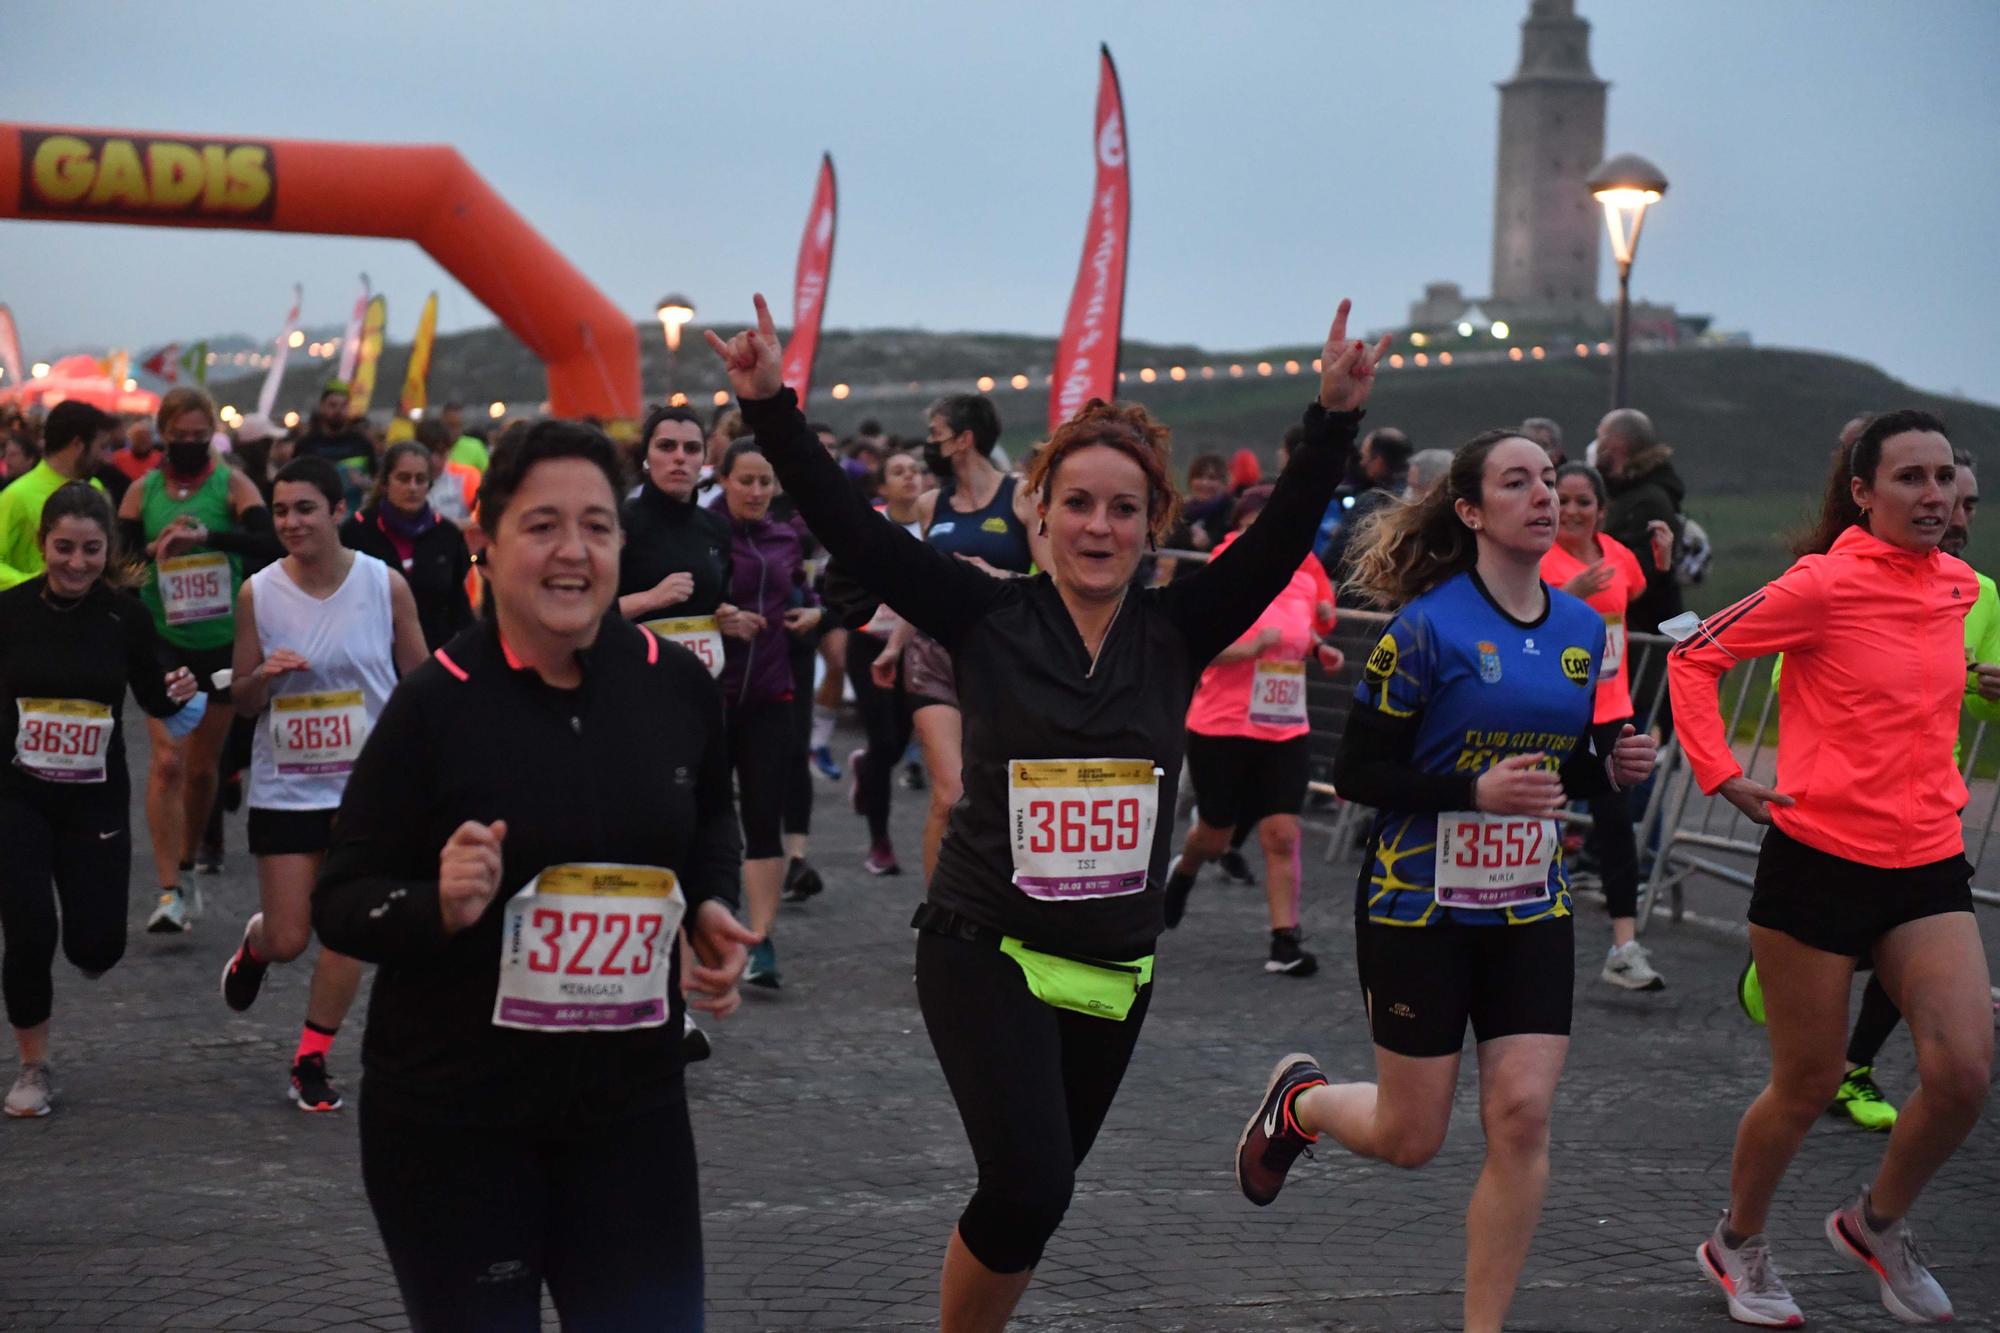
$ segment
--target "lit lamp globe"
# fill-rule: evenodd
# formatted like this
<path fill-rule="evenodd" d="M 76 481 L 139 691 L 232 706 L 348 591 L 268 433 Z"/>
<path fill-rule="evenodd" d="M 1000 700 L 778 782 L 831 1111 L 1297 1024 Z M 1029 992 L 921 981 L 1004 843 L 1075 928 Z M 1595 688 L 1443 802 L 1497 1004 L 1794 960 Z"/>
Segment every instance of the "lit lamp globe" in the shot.
<path fill-rule="evenodd" d="M 1663 173 L 1649 161 L 1634 154 L 1620 154 L 1605 161 L 1590 174 L 1586 184 L 1603 208 L 1619 275 L 1616 352 L 1612 380 L 1612 407 L 1627 406 L 1627 367 L 1629 340 L 1630 273 L 1647 208 L 1661 199 L 1669 185 Z"/>
<path fill-rule="evenodd" d="M 678 352 L 682 328 L 694 318 L 695 310 L 688 298 L 678 294 L 671 294 L 658 301 L 656 313 L 662 325 L 666 344 L 670 352 Z"/>

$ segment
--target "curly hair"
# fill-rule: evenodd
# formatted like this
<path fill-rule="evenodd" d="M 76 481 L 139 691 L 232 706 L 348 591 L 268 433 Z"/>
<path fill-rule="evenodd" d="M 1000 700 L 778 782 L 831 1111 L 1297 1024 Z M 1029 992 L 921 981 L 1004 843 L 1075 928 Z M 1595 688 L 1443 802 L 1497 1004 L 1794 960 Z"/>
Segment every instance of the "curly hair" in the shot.
<path fill-rule="evenodd" d="M 1351 544 L 1352 562 L 1343 584 L 1351 591 L 1387 609 L 1398 608 L 1476 563 L 1478 551 L 1475 535 L 1460 518 L 1454 504 L 1459 499 L 1482 504 L 1484 471 L 1488 455 L 1501 441 L 1522 437 L 1517 427 L 1485 431 L 1460 446 L 1451 456 L 1451 464 L 1443 482 L 1415 501 L 1397 500 L 1374 511 L 1364 519 Z"/>
<path fill-rule="evenodd" d="M 1139 465 L 1148 482 L 1148 532 L 1155 544 L 1164 537 L 1177 519 L 1182 499 L 1171 477 L 1171 430 L 1136 403 L 1112 404 L 1094 397 L 1054 432 L 1047 445 L 1037 452 L 1028 468 L 1027 483 L 1045 507 L 1051 503 L 1055 474 L 1064 458 L 1082 448 L 1100 445 L 1119 451 Z"/>

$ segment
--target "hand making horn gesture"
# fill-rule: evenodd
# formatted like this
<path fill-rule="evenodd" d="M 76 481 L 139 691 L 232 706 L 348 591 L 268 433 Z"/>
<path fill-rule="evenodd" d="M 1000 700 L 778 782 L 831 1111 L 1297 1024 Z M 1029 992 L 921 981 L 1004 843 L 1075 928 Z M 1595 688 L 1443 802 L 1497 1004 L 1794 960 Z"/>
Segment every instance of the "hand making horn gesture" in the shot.
<path fill-rule="evenodd" d="M 711 330 L 704 331 L 709 344 L 723 360 L 731 386 L 739 400 L 764 399 L 775 396 L 783 386 L 782 350 L 769 308 L 762 293 L 754 294 L 757 323 L 755 329 L 747 329 L 725 342 Z"/>
<path fill-rule="evenodd" d="M 1365 404 L 1371 391 L 1377 366 L 1390 344 L 1390 335 L 1384 334 L 1371 350 L 1359 341 L 1348 342 L 1346 334 L 1351 302 L 1343 298 L 1337 309 L 1321 358 L 1321 376 L 1318 401 L 1327 412 L 1355 411 Z"/>

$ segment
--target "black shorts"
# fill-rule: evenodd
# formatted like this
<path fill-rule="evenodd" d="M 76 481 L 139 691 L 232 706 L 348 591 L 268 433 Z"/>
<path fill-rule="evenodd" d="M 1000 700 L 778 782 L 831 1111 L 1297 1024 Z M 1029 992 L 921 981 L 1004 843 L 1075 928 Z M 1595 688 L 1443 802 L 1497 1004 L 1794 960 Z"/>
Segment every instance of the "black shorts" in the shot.
<path fill-rule="evenodd" d="M 1309 734 L 1279 742 L 1240 736 L 1213 736 L 1189 731 L 1186 738 L 1186 762 L 1201 822 L 1213 828 L 1232 828 L 1274 815 L 1296 815 L 1301 811 L 1310 775 Z"/>
<path fill-rule="evenodd" d="M 234 645 L 225 645 L 213 648 L 187 648 L 170 644 L 172 653 L 195 675 L 198 688 L 210 695 L 212 703 L 225 701 L 228 697 L 228 690 L 215 687 L 212 678 L 215 672 L 233 669 Z"/>
<path fill-rule="evenodd" d="M 1448 916 L 1436 925 L 1421 927 L 1358 922 L 1357 955 L 1375 1044 L 1398 1054 L 1418 1058 L 1452 1055 L 1461 1051 L 1468 1018 L 1479 1043 L 1503 1036 L 1529 1034 L 1570 1035 L 1575 968 L 1573 917 L 1565 915 L 1522 925 L 1465 925 Z"/>
<path fill-rule="evenodd" d="M 252 807 L 248 812 L 246 835 L 249 849 L 253 856 L 325 853 L 330 846 L 334 809 L 288 810 Z"/>
<path fill-rule="evenodd" d="M 1858 958 L 1868 953 L 1874 941 L 1905 922 L 1949 912 L 1972 912 L 1971 865 L 1961 853 L 1920 866 L 1896 869 L 1869 866 L 1813 848 L 1773 827 L 1767 829 L 1757 863 L 1748 915 L 1750 923 L 1777 931 L 1820 951 Z"/>

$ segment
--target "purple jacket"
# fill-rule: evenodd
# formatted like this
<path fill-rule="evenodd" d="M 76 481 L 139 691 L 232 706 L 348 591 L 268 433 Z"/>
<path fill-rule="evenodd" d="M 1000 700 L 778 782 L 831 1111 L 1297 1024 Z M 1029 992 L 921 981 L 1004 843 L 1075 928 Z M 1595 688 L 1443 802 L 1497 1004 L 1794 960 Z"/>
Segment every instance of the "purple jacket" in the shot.
<path fill-rule="evenodd" d="M 786 700 L 793 694 L 794 678 L 790 657 L 795 637 L 783 626 L 783 613 L 790 608 L 819 604 L 805 577 L 803 543 L 798 530 L 791 522 L 768 518 L 750 523 L 738 520 L 729 514 L 725 497 L 717 497 L 709 507 L 723 515 L 730 523 L 732 566 L 728 601 L 740 609 L 763 615 L 767 626 L 751 641 L 725 637 L 725 663 L 719 682 L 727 706 Z"/>

